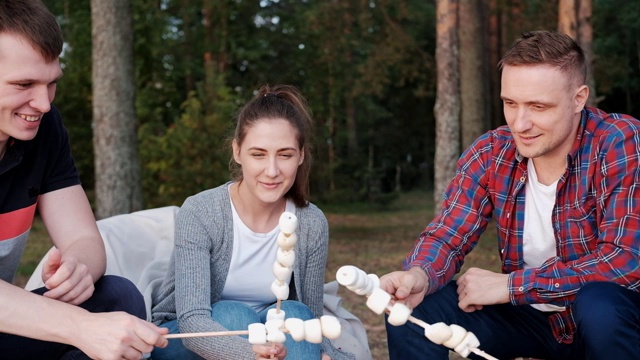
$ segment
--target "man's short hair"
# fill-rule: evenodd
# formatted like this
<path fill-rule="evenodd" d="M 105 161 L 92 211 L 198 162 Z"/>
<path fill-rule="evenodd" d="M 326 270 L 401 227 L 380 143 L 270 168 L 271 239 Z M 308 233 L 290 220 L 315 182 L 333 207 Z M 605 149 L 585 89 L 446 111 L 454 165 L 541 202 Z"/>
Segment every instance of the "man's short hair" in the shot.
<path fill-rule="evenodd" d="M 62 51 L 63 43 L 62 33 L 54 15 L 48 9 L 40 0 L 0 0 L 0 34 L 10 34 L 19 36 L 25 39 L 42 55 L 45 60 L 50 62 L 58 58 Z"/>
<path fill-rule="evenodd" d="M 506 66 L 521 66 L 548 65 L 556 67 L 562 72 L 567 74 L 582 85 L 586 83 L 587 71 L 587 66 L 584 53 L 581 47 L 569 36 L 558 32 L 550 31 L 534 31 L 525 33 L 513 43 L 512 47 L 507 51 L 498 65 L 500 71 Z"/>

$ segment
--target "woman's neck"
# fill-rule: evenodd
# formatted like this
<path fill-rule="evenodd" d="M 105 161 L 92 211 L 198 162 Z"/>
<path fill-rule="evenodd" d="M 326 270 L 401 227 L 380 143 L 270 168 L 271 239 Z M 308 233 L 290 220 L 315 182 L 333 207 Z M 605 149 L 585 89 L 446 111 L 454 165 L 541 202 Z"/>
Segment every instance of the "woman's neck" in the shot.
<path fill-rule="evenodd" d="M 248 192 L 244 183 L 240 181 L 232 184 L 230 189 L 231 199 L 236 210 L 243 223 L 253 231 L 259 233 L 266 233 L 274 229 L 278 224 L 280 216 L 286 210 L 286 200 L 284 197 L 275 203 L 266 204 L 258 201 Z"/>

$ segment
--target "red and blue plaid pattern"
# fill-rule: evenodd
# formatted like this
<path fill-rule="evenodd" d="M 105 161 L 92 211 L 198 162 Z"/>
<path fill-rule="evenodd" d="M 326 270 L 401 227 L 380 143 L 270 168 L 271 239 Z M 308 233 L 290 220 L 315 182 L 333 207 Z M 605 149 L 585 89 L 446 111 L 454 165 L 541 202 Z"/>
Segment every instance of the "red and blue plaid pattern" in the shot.
<path fill-rule="evenodd" d="M 519 155 L 508 127 L 504 125 L 481 136 L 459 159 L 456 174 L 446 190 L 441 211 L 422 233 L 403 264 L 405 269 L 418 266 L 426 271 L 430 280 L 429 293 L 433 293 L 450 281 L 459 270 L 466 255 L 473 249 L 489 222 L 494 219 L 497 227 L 498 247 L 504 273 L 509 274 L 509 289 L 512 305 L 546 303 L 568 307 L 563 311 L 549 317 L 557 341 L 572 342 L 575 325 L 571 315 L 571 305 L 579 288 L 585 283 L 593 281 L 612 281 L 632 290 L 640 292 L 640 122 L 627 115 L 606 113 L 596 108 L 587 108 L 583 111 L 577 138 L 567 159 L 567 170 L 559 180 L 552 220 L 557 246 L 557 256 L 549 259 L 539 268 L 523 269 L 523 235 L 525 200 L 525 183 L 528 177 L 526 159 Z"/>

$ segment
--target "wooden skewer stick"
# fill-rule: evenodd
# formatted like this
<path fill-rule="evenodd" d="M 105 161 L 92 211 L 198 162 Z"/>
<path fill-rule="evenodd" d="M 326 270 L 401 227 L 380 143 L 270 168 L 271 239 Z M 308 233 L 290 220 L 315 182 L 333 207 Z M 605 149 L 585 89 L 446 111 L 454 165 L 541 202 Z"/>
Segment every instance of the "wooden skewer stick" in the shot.
<path fill-rule="evenodd" d="M 188 333 L 184 333 L 168 334 L 163 336 L 167 339 L 188 338 L 201 337 L 208 337 L 223 336 L 246 335 L 250 334 L 248 330 L 236 330 L 232 331 L 207 332 Z M 289 329 L 284 328 L 279 329 L 284 333 L 289 333 Z"/>
<path fill-rule="evenodd" d="M 210 332 L 188 333 L 180 333 L 163 335 L 167 339 L 185 338 L 202 337 L 224 336 L 243 335 L 248 335 L 250 331 L 246 330 L 238 330 L 234 331 L 226 331 Z"/>
<path fill-rule="evenodd" d="M 477 348 L 473 347 L 468 347 L 469 351 L 488 360 L 498 360 L 498 359 Z M 431 325 L 415 317 L 410 315 L 407 320 L 425 329 L 427 329 L 432 326 Z M 386 309 L 388 313 L 391 309 L 391 305 L 387 305 Z"/>

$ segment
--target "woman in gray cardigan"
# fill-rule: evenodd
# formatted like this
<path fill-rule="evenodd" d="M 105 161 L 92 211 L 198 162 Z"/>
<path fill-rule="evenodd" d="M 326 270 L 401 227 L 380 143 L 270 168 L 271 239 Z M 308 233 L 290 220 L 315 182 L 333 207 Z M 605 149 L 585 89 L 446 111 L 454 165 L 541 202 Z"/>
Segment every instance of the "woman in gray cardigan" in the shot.
<path fill-rule="evenodd" d="M 154 297 L 152 315 L 154 323 L 169 328 L 170 333 L 190 333 L 247 329 L 250 323 L 265 322 L 267 310 L 275 307 L 276 298 L 271 289 L 274 276 L 271 269 L 276 259 L 279 216 L 285 211 L 293 212 L 298 218 L 297 239 L 293 272 L 289 285 L 289 298 L 280 304 L 287 316 L 306 320 L 322 316 L 324 272 L 328 253 L 328 225 L 324 213 L 308 201 L 308 182 L 310 167 L 312 121 L 305 100 L 293 86 L 261 87 L 258 95 L 240 110 L 232 143 L 233 159 L 231 166 L 234 181 L 189 197 L 178 212 L 175 227 L 175 245 L 167 275 L 160 290 Z M 274 349 L 270 346 L 251 346 L 245 336 L 196 337 L 173 341 L 164 349 L 154 349 L 152 360 L 173 359 L 240 359 L 269 358 L 272 353 L 279 359 L 322 359 L 353 359 L 352 355 L 334 348 L 326 338 L 321 344 L 293 341 L 287 334 L 287 341 Z"/>

